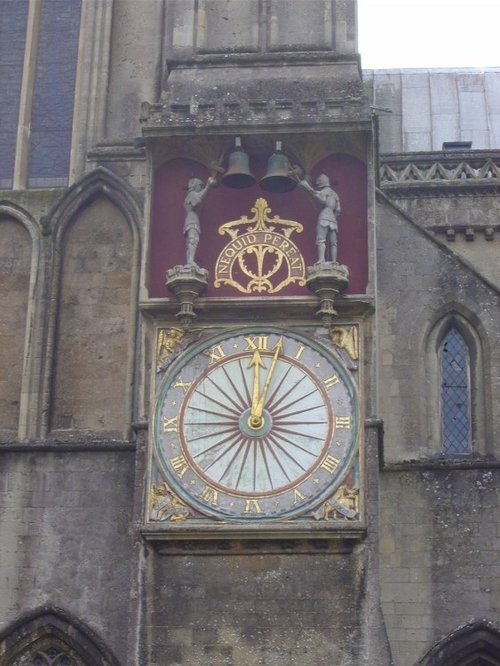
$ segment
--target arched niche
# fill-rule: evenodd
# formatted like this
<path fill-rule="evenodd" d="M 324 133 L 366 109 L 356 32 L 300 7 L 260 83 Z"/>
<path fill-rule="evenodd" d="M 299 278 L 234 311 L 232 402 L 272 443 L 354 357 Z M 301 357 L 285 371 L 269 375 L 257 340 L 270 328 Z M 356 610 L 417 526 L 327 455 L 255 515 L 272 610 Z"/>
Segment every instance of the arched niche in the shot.
<path fill-rule="evenodd" d="M 0 666 L 119 666 L 119 663 L 100 638 L 88 627 L 65 611 L 57 608 L 43 607 L 21 617 L 0 634 Z"/>
<path fill-rule="evenodd" d="M 106 433 L 122 433 L 130 416 L 126 411 L 127 403 L 126 399 L 128 378 L 129 332 L 134 323 L 131 302 L 133 263 L 133 240 L 131 230 L 122 211 L 105 195 L 97 194 L 73 216 L 60 238 L 58 270 L 59 284 L 57 322 L 56 326 L 51 424 L 51 431 L 69 430 Z"/>
<path fill-rule="evenodd" d="M 197 250 L 196 262 L 213 276 L 217 259 L 230 242 L 229 236 L 220 230 L 221 224 L 247 217 L 252 220 L 252 210 L 258 198 L 264 198 L 270 209 L 270 216 L 299 222 L 303 227 L 300 232 L 294 232 L 291 238 L 300 250 L 306 266 L 312 266 L 317 262 L 316 227 L 321 205 L 299 185 L 291 191 L 283 193 L 266 191 L 258 184 L 267 171 L 269 154 L 250 154 L 250 169 L 257 181 L 253 186 L 242 189 L 233 189 L 220 184 L 209 191 L 199 209 L 201 228 L 201 240 Z M 186 263 L 186 246 L 183 228 L 185 217 L 184 201 L 189 180 L 195 176 L 205 182 L 210 175 L 207 168 L 194 159 L 176 157 L 157 166 L 154 173 L 148 255 L 148 288 L 150 297 L 161 298 L 171 295 L 164 284 L 167 269 Z M 345 294 L 362 294 L 366 292 L 368 277 L 367 186 L 367 166 L 358 158 L 342 152 L 327 155 L 315 161 L 311 168 L 312 183 L 322 173 L 327 173 L 340 198 L 342 210 L 339 220 L 338 243 L 338 262 L 348 265 L 350 277 Z M 221 297 L 241 297 L 241 292 L 228 285 L 216 285 L 211 277 L 205 296 L 212 298 Z M 278 296 L 307 296 L 311 294 L 306 286 L 293 283 L 286 286 Z"/>
<path fill-rule="evenodd" d="M 16 207 L 0 202 L 0 309 L 1 313 L 0 322 L 0 414 L 1 434 L 5 437 L 17 436 L 19 430 L 21 438 L 25 436 L 28 398 L 27 378 L 30 343 L 28 333 L 33 312 L 33 292 L 36 278 L 38 251 L 38 238 L 33 221 L 27 213 Z"/>
<path fill-rule="evenodd" d="M 52 231 L 54 260 L 51 279 L 42 404 L 42 437 L 59 436 L 94 434 L 101 438 L 129 436 L 132 413 L 134 373 L 141 244 L 140 225 L 142 209 L 138 196 L 124 181 L 106 169 L 100 167 L 71 186 L 46 218 Z"/>

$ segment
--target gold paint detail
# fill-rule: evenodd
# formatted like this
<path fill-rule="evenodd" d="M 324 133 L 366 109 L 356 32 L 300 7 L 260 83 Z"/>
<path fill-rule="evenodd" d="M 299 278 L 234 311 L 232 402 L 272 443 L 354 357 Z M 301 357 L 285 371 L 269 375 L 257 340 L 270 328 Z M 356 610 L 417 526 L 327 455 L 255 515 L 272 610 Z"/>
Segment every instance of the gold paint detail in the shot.
<path fill-rule="evenodd" d="M 210 486 L 206 485 L 201 492 L 200 496 L 205 502 L 214 506 L 219 506 L 218 501 L 218 491 Z"/>
<path fill-rule="evenodd" d="M 178 328 L 171 328 L 167 329 L 158 329 L 157 346 L 157 364 L 160 365 L 174 352 L 176 348 L 182 341 L 186 333 L 186 332 Z"/>
<path fill-rule="evenodd" d="M 320 466 L 323 470 L 324 469 L 331 474 L 333 474 L 340 463 L 340 461 L 334 457 L 330 455 L 327 455 L 325 459 Z"/>
<path fill-rule="evenodd" d="M 177 522 L 186 520 L 189 516 L 191 512 L 187 506 L 170 488 L 166 483 L 159 485 L 152 485 L 150 493 L 150 519 L 153 521 L 167 521 Z"/>
<path fill-rule="evenodd" d="M 317 520 L 332 520 L 355 519 L 359 517 L 359 490 L 355 488 L 349 488 L 343 484 L 336 492 L 334 496 L 325 501 L 316 511 L 313 515 Z"/>
<path fill-rule="evenodd" d="M 350 416 L 340 417 L 342 416 L 337 416 L 335 420 L 335 427 L 338 428 L 350 429 L 351 427 L 351 418 Z"/>
<path fill-rule="evenodd" d="M 353 326 L 348 329 L 341 327 L 335 327 L 331 329 L 330 336 L 333 344 L 340 348 L 345 350 L 350 357 L 354 360 L 359 359 L 359 338 L 357 326 Z"/>
<path fill-rule="evenodd" d="M 263 350 L 267 350 L 268 336 L 245 336 L 244 338 L 247 343 L 247 347 L 243 350 L 246 351 Z"/>
<path fill-rule="evenodd" d="M 325 380 L 324 379 L 324 383 L 327 388 L 331 388 L 331 387 L 340 383 L 340 381 L 339 377 L 335 374 Z"/>
<path fill-rule="evenodd" d="M 250 363 L 248 367 L 254 367 L 254 375 L 253 392 L 251 410 L 248 422 L 249 428 L 260 429 L 263 425 L 264 421 L 263 416 L 263 410 L 271 380 L 273 375 L 278 357 L 283 347 L 283 338 L 281 337 L 273 349 L 275 350 L 268 373 L 265 380 L 260 396 L 258 392 L 260 384 L 259 371 L 261 367 L 265 368 L 258 349 L 255 350 Z"/>
<path fill-rule="evenodd" d="M 175 471 L 178 476 L 182 479 L 185 474 L 189 469 L 189 466 L 186 459 L 182 454 L 169 460 L 172 467 Z"/>
<path fill-rule="evenodd" d="M 172 385 L 176 388 L 182 388 L 182 389 L 185 395 L 186 394 L 188 390 L 192 383 L 193 382 L 184 382 L 181 377 L 180 375 L 175 381 L 176 382 Z"/>
<path fill-rule="evenodd" d="M 301 252 L 291 239 L 292 232 L 302 233 L 303 225 L 295 221 L 282 219 L 278 216 L 270 217 L 271 209 L 265 199 L 258 198 L 251 210 L 255 214 L 251 219 L 244 215 L 238 220 L 228 222 L 220 226 L 218 231 L 220 235 L 228 234 L 230 239 L 219 255 L 216 261 L 214 287 L 219 288 L 223 285 L 228 285 L 245 294 L 266 292 L 272 294 L 280 291 L 290 284 L 295 283 L 305 286 L 305 265 Z"/>
<path fill-rule="evenodd" d="M 209 366 L 225 357 L 226 355 L 220 343 L 209 350 L 203 353 L 210 358 Z"/>
<path fill-rule="evenodd" d="M 305 498 L 306 496 L 296 488 L 294 490 L 294 504 L 296 504 L 302 502 Z"/>
<path fill-rule="evenodd" d="M 178 431 L 178 417 L 176 416 L 171 418 L 163 417 L 163 432 L 165 433 L 172 432 L 177 433 Z"/>
<path fill-rule="evenodd" d="M 305 349 L 304 345 L 301 344 L 294 357 L 295 360 L 299 361 Z"/>
<path fill-rule="evenodd" d="M 257 499 L 247 499 L 245 508 L 244 513 L 247 514 L 262 514 L 263 512 L 262 508 L 261 508 Z"/>

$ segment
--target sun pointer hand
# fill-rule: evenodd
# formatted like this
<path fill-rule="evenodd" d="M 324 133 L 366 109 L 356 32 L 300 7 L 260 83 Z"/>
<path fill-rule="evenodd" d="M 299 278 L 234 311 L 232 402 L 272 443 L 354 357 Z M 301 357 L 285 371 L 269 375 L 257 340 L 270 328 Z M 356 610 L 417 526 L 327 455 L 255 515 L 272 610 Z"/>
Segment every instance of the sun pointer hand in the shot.
<path fill-rule="evenodd" d="M 259 403 L 260 379 L 260 367 L 265 368 L 262 358 L 258 349 L 254 351 L 254 353 L 248 367 L 254 367 L 253 382 L 252 401 L 249 422 L 250 427 L 258 429 L 262 424 L 262 418 L 256 415 L 258 403 Z"/>
<path fill-rule="evenodd" d="M 257 349 L 254 353 L 249 367 L 254 366 L 254 378 L 252 402 L 250 416 L 248 422 L 250 427 L 254 429 L 258 429 L 262 427 L 264 423 L 263 415 L 262 415 L 267 394 L 275 368 L 277 360 L 283 346 L 282 338 L 281 337 L 275 347 L 273 358 L 261 393 L 257 400 L 259 381 L 259 366 L 264 367 L 260 354 Z"/>

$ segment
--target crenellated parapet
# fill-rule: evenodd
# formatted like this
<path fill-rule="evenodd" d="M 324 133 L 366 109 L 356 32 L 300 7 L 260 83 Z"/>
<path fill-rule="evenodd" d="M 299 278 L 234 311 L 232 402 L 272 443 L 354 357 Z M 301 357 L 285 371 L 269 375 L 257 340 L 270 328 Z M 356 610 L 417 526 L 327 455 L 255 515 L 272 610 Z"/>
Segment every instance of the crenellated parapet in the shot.
<path fill-rule="evenodd" d="M 500 150 L 491 151 L 469 151 L 448 153 L 444 152 L 389 154 L 381 156 L 379 177 L 381 186 L 385 193 L 394 198 L 407 198 L 427 196 L 448 196 L 492 194 L 500 192 Z"/>

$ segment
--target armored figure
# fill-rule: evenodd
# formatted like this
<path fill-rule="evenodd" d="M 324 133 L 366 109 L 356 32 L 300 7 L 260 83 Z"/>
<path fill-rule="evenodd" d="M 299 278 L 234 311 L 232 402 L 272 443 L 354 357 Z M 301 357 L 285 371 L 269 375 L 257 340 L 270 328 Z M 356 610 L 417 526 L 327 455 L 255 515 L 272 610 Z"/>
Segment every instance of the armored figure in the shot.
<path fill-rule="evenodd" d="M 187 194 L 184 201 L 184 206 L 186 214 L 183 231 L 186 238 L 186 265 L 195 265 L 195 255 L 199 242 L 201 229 L 199 217 L 196 209 L 201 204 L 209 190 L 216 182 L 215 178 L 211 177 L 207 181 L 206 185 L 198 178 L 192 178 L 188 181 L 187 190 Z"/>
<path fill-rule="evenodd" d="M 341 209 L 340 200 L 336 192 L 332 189 L 329 177 L 325 174 L 321 174 L 316 181 L 317 191 L 305 180 L 300 180 L 300 185 L 325 207 L 320 211 L 318 218 L 316 233 L 316 243 L 318 250 L 318 264 L 326 263 L 326 246 L 328 241 L 330 252 L 329 261 L 336 262 L 337 258 L 337 241 L 338 219 Z"/>

